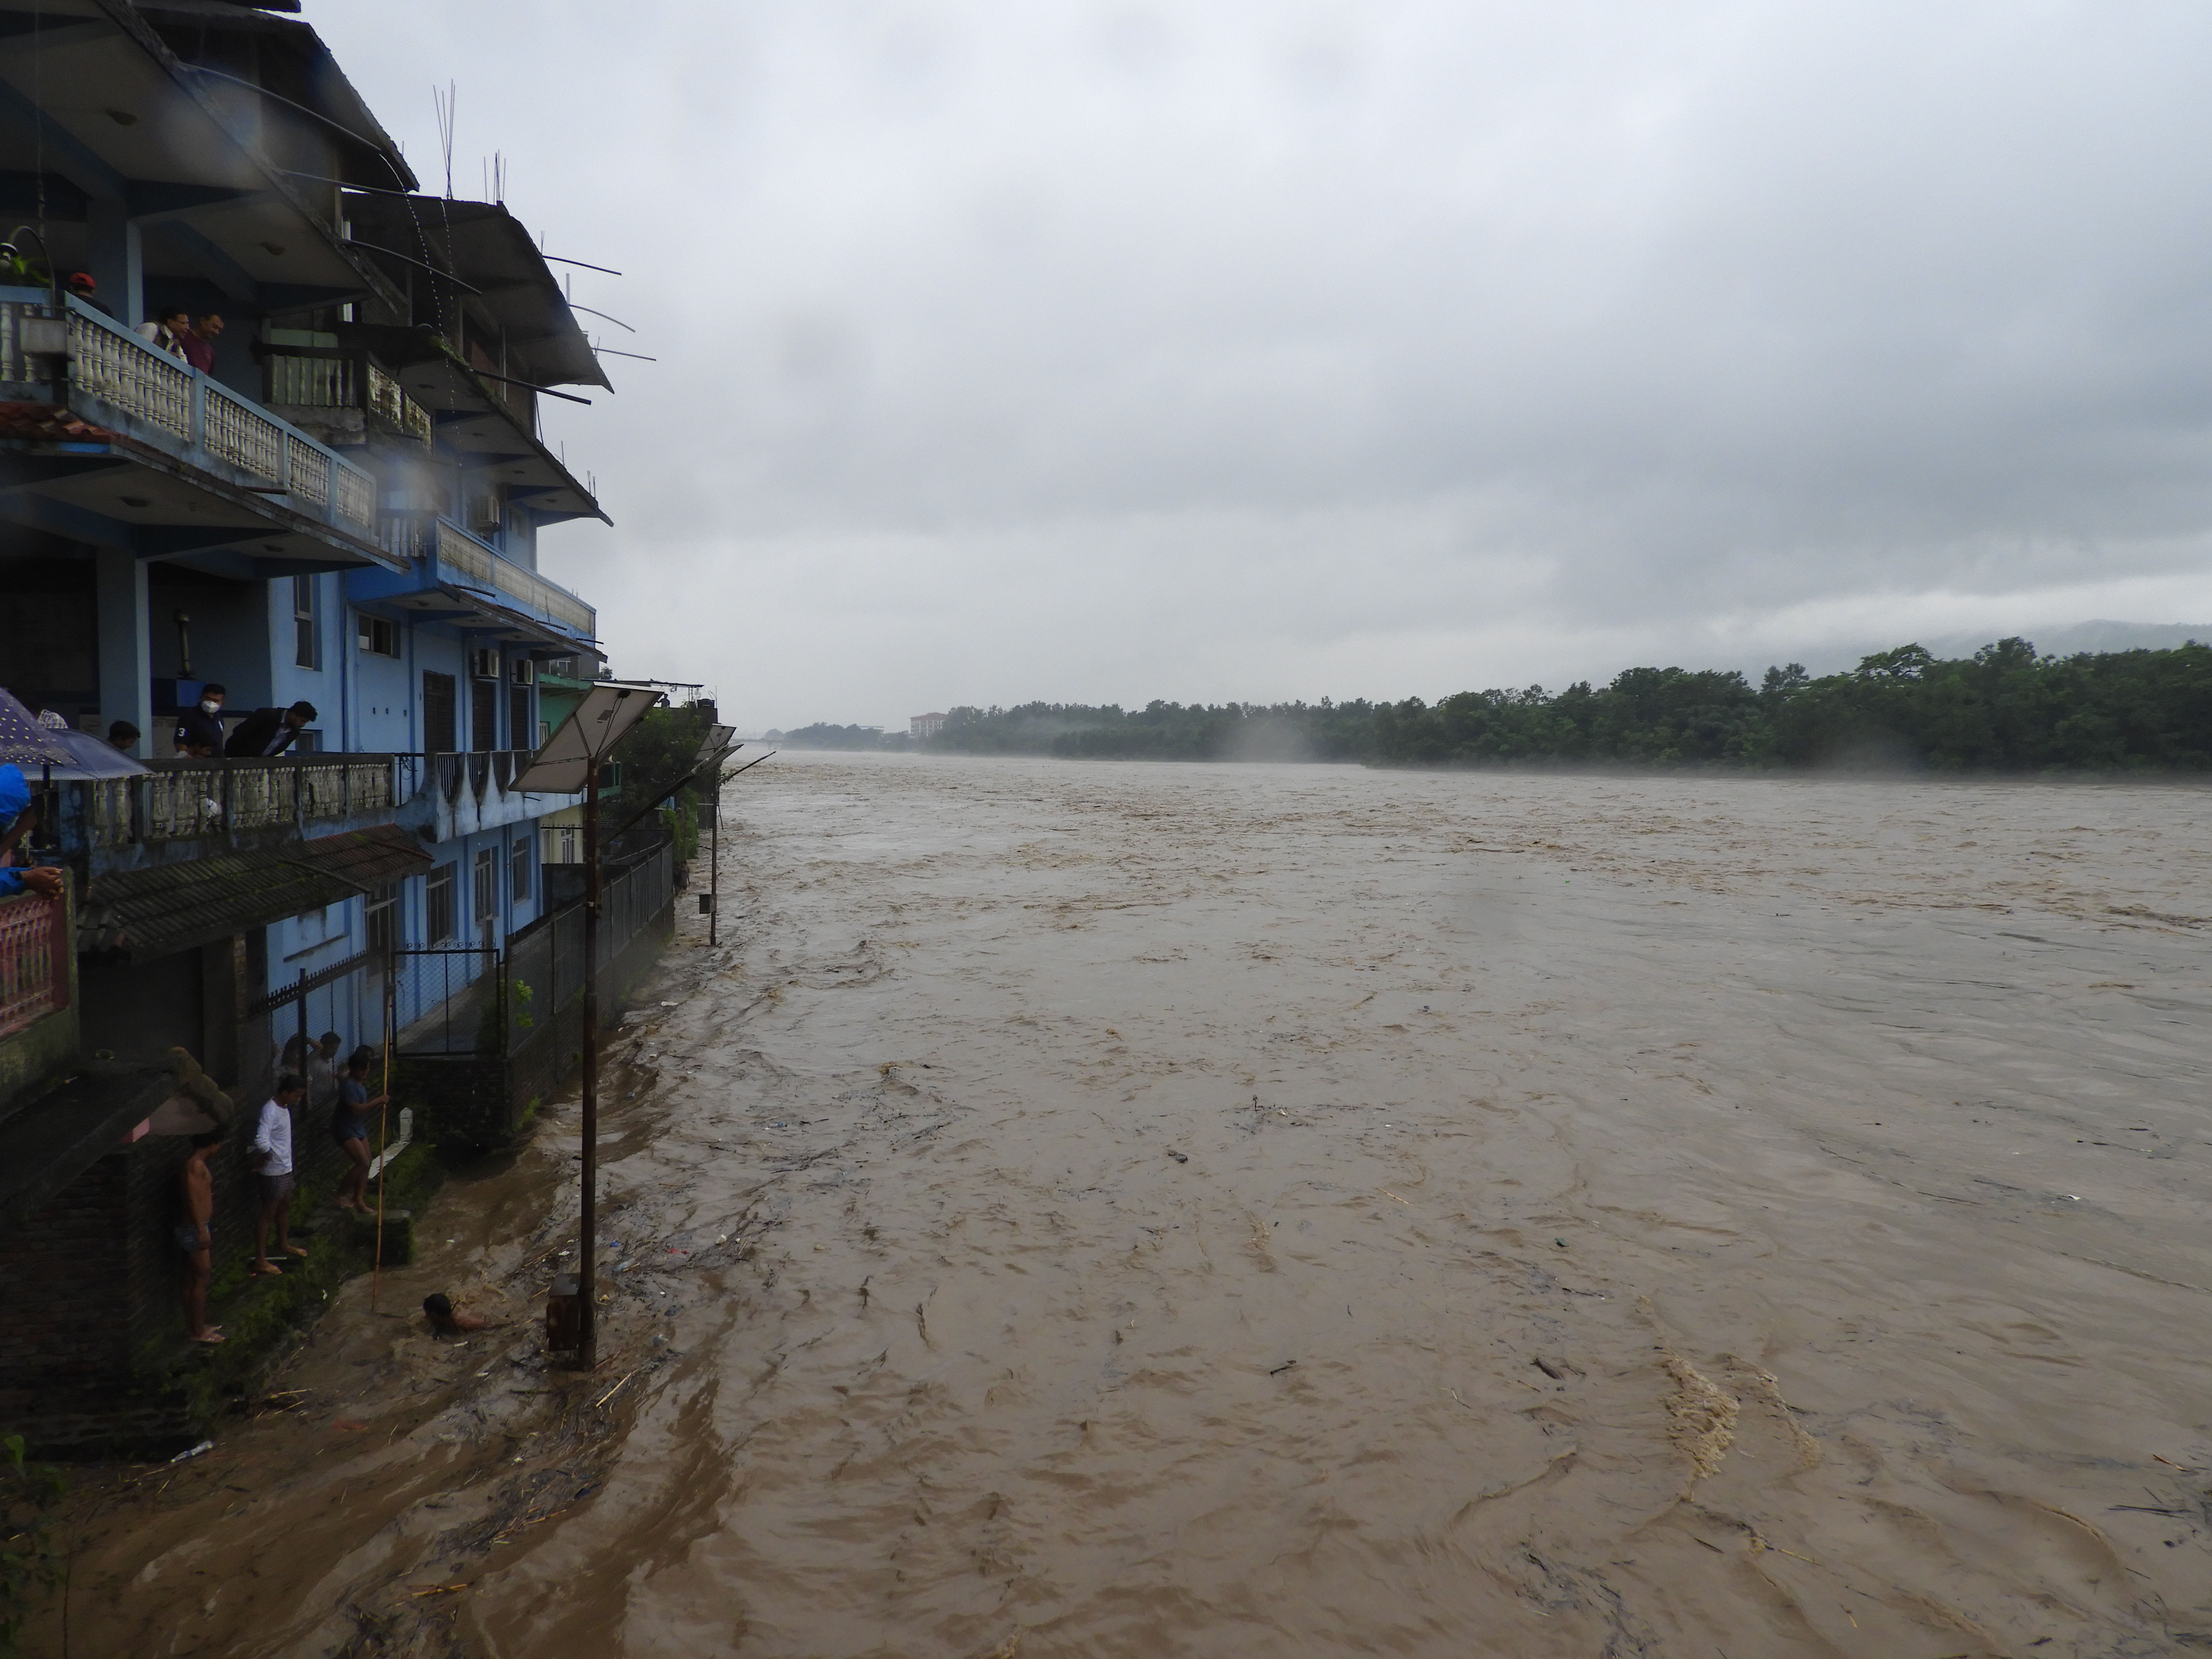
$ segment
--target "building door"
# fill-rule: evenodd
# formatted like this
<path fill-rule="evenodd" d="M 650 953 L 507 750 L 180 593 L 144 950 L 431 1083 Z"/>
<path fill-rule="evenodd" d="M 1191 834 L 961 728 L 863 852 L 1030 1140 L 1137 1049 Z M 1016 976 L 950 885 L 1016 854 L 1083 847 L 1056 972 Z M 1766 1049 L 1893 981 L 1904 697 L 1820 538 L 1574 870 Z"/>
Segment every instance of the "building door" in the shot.
<path fill-rule="evenodd" d="M 422 675 L 422 706 L 423 749 L 429 753 L 452 752 L 457 748 L 455 716 L 456 684 L 454 676 L 426 670 Z"/>
<path fill-rule="evenodd" d="M 532 692 L 528 687 L 515 686 L 509 689 L 509 747 L 514 749 L 532 749 L 537 746 L 532 714 Z"/>
<path fill-rule="evenodd" d="M 477 679 L 471 681 L 471 748 L 478 751 L 495 750 L 499 747 L 496 728 L 499 686 L 495 680 Z"/>

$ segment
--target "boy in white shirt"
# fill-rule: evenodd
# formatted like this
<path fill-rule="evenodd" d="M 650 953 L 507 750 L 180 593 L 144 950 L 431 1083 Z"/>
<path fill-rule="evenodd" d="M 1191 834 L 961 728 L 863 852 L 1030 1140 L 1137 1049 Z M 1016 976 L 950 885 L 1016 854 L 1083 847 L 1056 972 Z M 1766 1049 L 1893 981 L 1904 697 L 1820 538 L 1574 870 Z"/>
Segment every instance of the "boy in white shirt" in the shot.
<path fill-rule="evenodd" d="M 256 1276 L 280 1276 L 282 1270 L 268 1259 L 267 1242 L 271 1223 L 275 1223 L 278 1253 L 304 1258 L 309 1252 L 289 1242 L 289 1208 L 295 1188 L 292 1112 L 306 1097 L 305 1081 L 295 1073 L 287 1072 L 278 1079 L 274 1097 L 262 1107 L 251 1148 L 251 1158 L 258 1172 L 261 1200 L 255 1223 L 256 1257 L 250 1273 Z"/>

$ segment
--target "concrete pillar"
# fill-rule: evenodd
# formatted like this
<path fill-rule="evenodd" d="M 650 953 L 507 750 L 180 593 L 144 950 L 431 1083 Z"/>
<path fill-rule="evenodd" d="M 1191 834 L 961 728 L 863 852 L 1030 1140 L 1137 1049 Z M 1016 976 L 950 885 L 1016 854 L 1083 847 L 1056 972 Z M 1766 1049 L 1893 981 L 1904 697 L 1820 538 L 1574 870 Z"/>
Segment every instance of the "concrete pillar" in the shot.
<path fill-rule="evenodd" d="M 88 267 L 97 286 L 97 295 L 117 321 L 133 328 L 144 319 L 143 273 L 140 229 L 128 216 L 125 204 L 94 199 L 87 204 Z"/>
<path fill-rule="evenodd" d="M 152 754 L 151 674 L 148 566 L 130 550 L 102 547 L 96 550 L 96 598 L 99 684 L 102 725 L 125 719 L 137 726 L 143 736 L 133 751 L 140 759 Z"/>

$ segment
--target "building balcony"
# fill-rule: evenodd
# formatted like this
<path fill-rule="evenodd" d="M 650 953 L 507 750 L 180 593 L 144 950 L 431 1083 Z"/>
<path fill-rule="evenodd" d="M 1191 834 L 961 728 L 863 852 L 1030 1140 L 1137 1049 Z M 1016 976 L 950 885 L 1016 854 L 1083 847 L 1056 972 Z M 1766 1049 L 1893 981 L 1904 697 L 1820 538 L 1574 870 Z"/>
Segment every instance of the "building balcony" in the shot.
<path fill-rule="evenodd" d="M 383 603 L 399 614 L 453 623 L 489 641 L 550 648 L 564 655 L 594 643 L 596 610 L 574 594 L 514 562 L 450 520 L 430 514 L 392 514 L 380 520 L 380 540 L 387 551 L 408 564 L 404 572 L 383 569 L 358 572 L 348 580 L 348 596 L 356 604 Z"/>
<path fill-rule="evenodd" d="M 70 295 L 58 315 L 41 289 L 0 289 L 0 434 L 9 453 L 0 470 L 12 484 L 7 513 L 22 523 L 100 545 L 129 547 L 144 557 L 211 552 L 228 548 L 245 556 L 252 574 L 266 576 L 391 562 L 375 538 L 375 485 L 371 475 L 315 439 Z"/>
<path fill-rule="evenodd" d="M 283 410 L 301 426 L 323 429 L 326 436 L 359 444 L 373 431 L 428 445 L 435 436 L 434 420 L 365 349 L 338 347 L 337 336 L 280 336 L 277 343 L 255 348 L 264 364 L 268 404 Z M 314 344 L 292 343 L 294 338 L 307 338 Z"/>
<path fill-rule="evenodd" d="M 61 797 L 58 851 L 88 874 L 183 862 L 222 852 L 267 849 L 302 838 L 391 823 L 418 790 L 422 757 L 404 754 L 311 753 L 262 758 L 153 760 L 144 775 L 54 784 Z"/>

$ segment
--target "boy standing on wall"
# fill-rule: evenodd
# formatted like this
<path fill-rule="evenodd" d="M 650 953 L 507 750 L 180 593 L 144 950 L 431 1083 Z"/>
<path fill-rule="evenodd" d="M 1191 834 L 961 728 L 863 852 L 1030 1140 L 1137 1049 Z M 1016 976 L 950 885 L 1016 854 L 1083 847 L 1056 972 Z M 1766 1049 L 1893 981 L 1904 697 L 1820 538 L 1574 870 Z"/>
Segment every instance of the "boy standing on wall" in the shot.
<path fill-rule="evenodd" d="M 279 1077 L 274 1097 L 263 1106 L 252 1145 L 252 1157 L 258 1176 L 261 1200 L 255 1223 L 255 1260 L 251 1273 L 256 1276 L 280 1276 L 282 1270 L 269 1260 L 268 1237 L 273 1221 L 279 1253 L 304 1258 L 309 1252 L 289 1241 L 289 1210 L 295 1188 L 292 1112 L 302 1103 L 307 1091 L 303 1078 L 289 1071 Z"/>

